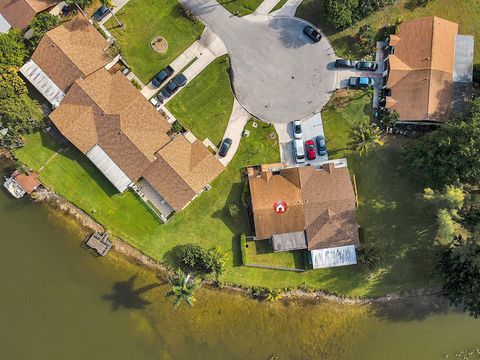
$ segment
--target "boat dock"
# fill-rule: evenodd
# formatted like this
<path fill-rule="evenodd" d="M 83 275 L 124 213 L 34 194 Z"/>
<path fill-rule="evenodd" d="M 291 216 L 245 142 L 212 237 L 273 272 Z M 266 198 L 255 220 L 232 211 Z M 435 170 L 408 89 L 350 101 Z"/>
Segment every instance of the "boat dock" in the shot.
<path fill-rule="evenodd" d="M 9 192 L 13 196 L 18 199 L 22 198 L 26 193 L 30 194 L 38 188 L 41 184 L 36 174 L 23 174 L 18 171 L 15 171 L 10 178 L 6 178 L 6 180 L 3 185 Z"/>
<path fill-rule="evenodd" d="M 112 245 L 111 241 L 108 240 L 108 235 L 107 233 L 101 234 L 97 232 L 96 232 L 91 235 L 89 239 L 87 240 L 86 245 L 97 252 L 100 256 L 105 256 L 108 252 L 111 249 Z"/>

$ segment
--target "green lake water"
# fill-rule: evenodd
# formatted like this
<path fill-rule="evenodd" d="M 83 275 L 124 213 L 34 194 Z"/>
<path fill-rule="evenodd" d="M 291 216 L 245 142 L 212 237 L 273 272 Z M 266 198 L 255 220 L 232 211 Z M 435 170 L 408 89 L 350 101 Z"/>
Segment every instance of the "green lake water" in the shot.
<path fill-rule="evenodd" d="M 69 219 L 27 199 L 13 200 L 1 189 L 0 198 L 0 359 L 267 359 L 274 353 L 281 359 L 443 359 L 447 353 L 451 359 L 461 349 L 475 348 L 480 342 L 480 322 L 460 313 L 448 310 L 443 302 L 432 299 L 417 299 L 380 308 L 341 305 L 314 300 L 270 303 L 260 302 L 225 292 L 201 289 L 194 307 L 183 306 L 173 310 L 170 299 L 164 296 L 170 288 L 152 272 L 133 265 L 111 252 L 106 258 L 95 258 L 79 245 L 87 234 Z"/>

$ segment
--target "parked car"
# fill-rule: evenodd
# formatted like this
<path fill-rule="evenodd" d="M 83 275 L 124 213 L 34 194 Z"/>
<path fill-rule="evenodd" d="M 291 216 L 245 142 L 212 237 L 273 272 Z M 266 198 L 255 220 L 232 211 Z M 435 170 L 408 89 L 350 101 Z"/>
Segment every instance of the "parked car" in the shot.
<path fill-rule="evenodd" d="M 316 142 L 318 154 L 319 156 L 323 156 L 327 155 L 326 142 L 325 138 L 321 135 L 316 137 Z"/>
<path fill-rule="evenodd" d="M 302 123 L 298 120 L 295 120 L 292 125 L 294 138 L 297 139 L 302 139 L 303 135 L 301 124 Z"/>
<path fill-rule="evenodd" d="M 94 20 L 98 22 L 99 22 L 105 18 L 109 12 L 110 10 L 107 6 L 103 5 L 98 9 L 97 9 L 93 15 Z"/>
<path fill-rule="evenodd" d="M 219 156 L 224 157 L 225 157 L 231 147 L 232 141 L 230 138 L 225 138 L 222 143 L 219 150 Z"/>
<path fill-rule="evenodd" d="M 337 59 L 335 62 L 335 67 L 338 68 L 353 68 L 355 65 L 354 61 L 347 59 Z"/>
<path fill-rule="evenodd" d="M 309 25 L 308 25 L 304 27 L 303 32 L 306 35 L 315 42 L 319 42 L 320 41 L 322 37 L 319 31 L 318 31 L 313 27 Z"/>
<path fill-rule="evenodd" d="M 366 88 L 373 86 L 375 82 L 372 78 L 364 77 L 350 77 L 349 82 L 349 87 L 357 89 Z"/>
<path fill-rule="evenodd" d="M 305 149 L 303 143 L 304 142 L 300 139 L 295 139 L 293 142 L 294 153 L 295 159 L 297 163 L 304 163 L 305 161 Z"/>
<path fill-rule="evenodd" d="M 357 70 L 372 71 L 376 71 L 378 67 L 378 64 L 372 61 L 360 61 L 355 64 Z"/>
<path fill-rule="evenodd" d="M 307 159 L 310 160 L 314 160 L 316 157 L 315 145 L 313 140 L 309 140 L 305 142 L 305 144 L 307 155 Z"/>
<path fill-rule="evenodd" d="M 169 65 L 168 65 L 159 72 L 152 80 L 152 85 L 157 88 L 169 77 L 174 73 L 174 72 L 173 68 Z"/>
<path fill-rule="evenodd" d="M 161 93 L 164 98 L 168 98 L 169 97 L 174 93 L 181 87 L 185 85 L 187 80 L 185 76 L 182 74 L 180 74 L 176 76 L 176 77 L 169 81 Z"/>

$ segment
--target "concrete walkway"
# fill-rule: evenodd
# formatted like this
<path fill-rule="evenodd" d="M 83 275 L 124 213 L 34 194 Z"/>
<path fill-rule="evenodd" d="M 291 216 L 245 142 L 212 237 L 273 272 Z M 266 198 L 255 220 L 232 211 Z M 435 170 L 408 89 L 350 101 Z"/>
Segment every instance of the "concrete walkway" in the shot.
<path fill-rule="evenodd" d="M 268 15 L 271 11 L 277 4 L 280 0 L 264 0 L 255 11 L 254 14 L 263 15 Z"/>
<path fill-rule="evenodd" d="M 114 6 L 112 10 L 113 13 L 115 14 L 125 6 L 129 1 L 130 0 L 112 0 L 112 2 Z M 100 24 L 104 24 L 107 21 L 112 17 L 112 14 L 110 12 L 105 18 L 100 21 Z"/>
<path fill-rule="evenodd" d="M 232 139 L 232 144 L 230 149 L 226 156 L 222 158 L 217 154 L 216 156 L 223 165 L 227 166 L 232 159 L 236 152 L 239 146 L 245 126 L 250 118 L 250 114 L 240 105 L 236 99 L 234 99 L 233 109 L 226 129 L 224 134 L 223 139 L 228 138 Z"/>
<path fill-rule="evenodd" d="M 186 69 L 183 72 L 187 79 L 187 84 L 192 80 L 207 66 L 216 58 L 227 53 L 227 50 L 221 39 L 214 33 L 208 29 L 205 29 L 199 40 L 194 43 L 173 61 L 170 65 L 174 70 L 174 74 L 170 77 L 158 88 L 154 87 L 151 82 L 144 87 L 141 92 L 148 100 L 155 95 L 161 88 L 177 74 L 181 71 L 190 63 L 192 64 Z M 164 100 L 164 104 L 171 100 L 180 91 L 178 91 L 169 98 Z M 157 71 L 161 71 L 160 67 Z M 195 61 L 191 63 L 194 59 Z"/>

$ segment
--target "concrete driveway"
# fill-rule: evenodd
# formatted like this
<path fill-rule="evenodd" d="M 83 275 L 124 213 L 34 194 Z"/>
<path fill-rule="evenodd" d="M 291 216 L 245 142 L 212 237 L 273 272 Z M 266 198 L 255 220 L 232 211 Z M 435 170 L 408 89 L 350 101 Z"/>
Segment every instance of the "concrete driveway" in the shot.
<path fill-rule="evenodd" d="M 290 17 L 248 16 L 242 19 L 231 14 L 214 0 L 179 0 L 205 23 L 207 27 L 219 36 L 225 44 L 231 59 L 232 69 L 232 82 L 237 100 L 251 114 L 267 122 L 278 123 L 287 123 L 294 120 L 305 118 L 317 112 L 327 103 L 336 84 L 336 71 L 331 65 L 335 60 L 334 51 L 325 37 L 318 43 L 314 43 L 302 33 L 303 27 L 308 23 L 301 19 Z"/>

